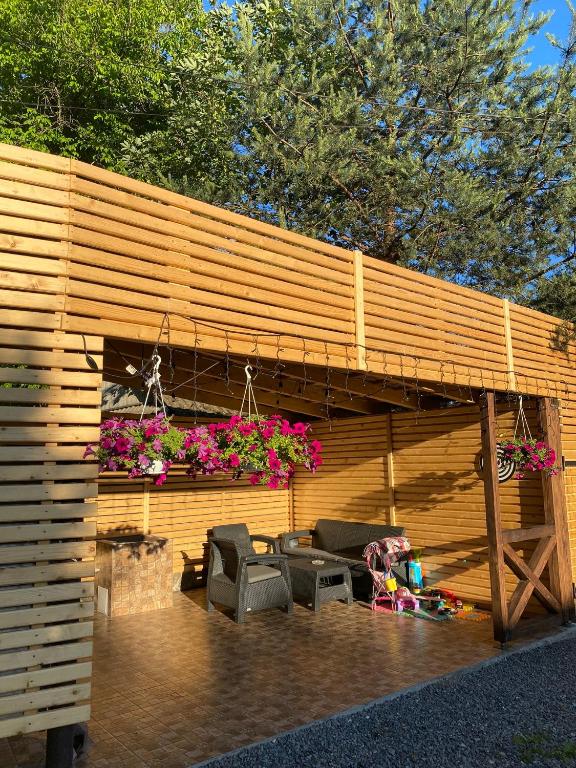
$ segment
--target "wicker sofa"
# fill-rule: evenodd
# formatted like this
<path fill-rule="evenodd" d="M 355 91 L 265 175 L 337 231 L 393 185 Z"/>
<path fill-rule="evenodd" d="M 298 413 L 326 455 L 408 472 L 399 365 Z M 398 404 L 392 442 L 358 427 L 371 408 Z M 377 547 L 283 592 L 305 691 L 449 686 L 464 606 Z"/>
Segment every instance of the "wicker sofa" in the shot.
<path fill-rule="evenodd" d="M 370 592 L 372 584 L 363 556 L 364 547 L 371 542 L 387 537 L 405 535 L 405 528 L 396 526 L 325 519 L 319 519 L 314 529 L 297 531 L 281 535 L 280 551 L 291 557 L 303 557 L 314 559 L 331 560 L 348 564 L 353 578 L 354 595 L 364 597 Z M 406 583 L 406 572 L 403 564 L 392 567 L 396 576 L 402 584 Z M 311 545 L 304 544 L 301 539 L 311 537 Z"/>

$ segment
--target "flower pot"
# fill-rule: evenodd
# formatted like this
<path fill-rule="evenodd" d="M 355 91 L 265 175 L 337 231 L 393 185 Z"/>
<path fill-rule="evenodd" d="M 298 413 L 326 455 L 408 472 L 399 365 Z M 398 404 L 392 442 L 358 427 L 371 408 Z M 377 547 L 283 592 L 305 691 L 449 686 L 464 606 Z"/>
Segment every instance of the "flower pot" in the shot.
<path fill-rule="evenodd" d="M 157 475 L 161 474 L 164 470 L 164 462 L 161 460 L 155 460 L 150 463 L 147 467 L 142 468 L 142 473 L 145 475 Z"/>

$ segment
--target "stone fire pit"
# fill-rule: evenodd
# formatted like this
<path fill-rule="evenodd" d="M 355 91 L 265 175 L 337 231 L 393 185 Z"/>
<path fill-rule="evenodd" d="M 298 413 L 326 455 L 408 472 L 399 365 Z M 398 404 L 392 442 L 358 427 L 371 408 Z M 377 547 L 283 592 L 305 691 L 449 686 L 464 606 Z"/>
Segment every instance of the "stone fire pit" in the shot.
<path fill-rule="evenodd" d="M 172 542 L 168 539 L 151 535 L 137 534 L 102 538 L 96 541 L 96 571 L 97 605 L 98 611 L 111 617 L 138 613 L 172 606 Z"/>

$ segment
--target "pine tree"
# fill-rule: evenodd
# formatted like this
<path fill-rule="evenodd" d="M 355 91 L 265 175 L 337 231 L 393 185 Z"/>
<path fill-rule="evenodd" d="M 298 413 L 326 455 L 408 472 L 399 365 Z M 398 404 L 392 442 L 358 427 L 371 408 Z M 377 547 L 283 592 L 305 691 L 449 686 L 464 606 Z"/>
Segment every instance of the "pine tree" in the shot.
<path fill-rule="evenodd" d="M 221 190 L 215 197 L 228 200 L 238 210 L 269 219 L 281 225 L 444 278 L 527 301 L 531 275 L 574 253 L 575 212 L 574 145 L 576 66 L 576 38 L 572 28 L 557 68 L 530 69 L 526 41 L 546 24 L 548 15 L 531 15 L 531 0 L 519 4 L 513 0 L 389 0 L 378 2 L 355 0 L 244 0 L 232 10 L 218 9 L 218 25 L 226 15 L 231 50 L 226 82 L 235 95 L 235 146 L 242 182 L 237 191 Z"/>

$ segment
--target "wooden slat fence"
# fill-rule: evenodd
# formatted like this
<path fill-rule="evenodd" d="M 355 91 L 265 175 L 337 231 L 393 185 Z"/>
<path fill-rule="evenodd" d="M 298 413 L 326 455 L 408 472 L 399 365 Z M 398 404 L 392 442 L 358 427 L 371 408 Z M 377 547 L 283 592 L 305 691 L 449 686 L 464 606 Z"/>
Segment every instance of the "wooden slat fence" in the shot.
<path fill-rule="evenodd" d="M 228 477 L 220 475 L 192 480 L 183 474 L 176 474 L 162 487 L 155 486 L 149 481 L 128 481 L 107 476 L 102 479 L 99 485 L 98 512 L 98 532 L 102 534 L 138 532 L 146 531 L 152 534 L 171 538 L 173 546 L 175 588 L 196 586 L 205 576 L 207 565 L 207 532 L 213 525 L 233 523 L 246 523 L 251 532 L 275 536 L 291 529 L 290 510 L 290 490 L 270 490 L 264 487 L 253 487 L 246 481 L 231 482 Z"/>
<path fill-rule="evenodd" d="M 344 371 L 355 369 L 437 386 L 457 384 L 464 394 L 477 387 L 559 397 L 563 400 L 567 455 L 575 456 L 576 381 L 572 364 L 576 348 L 558 349 L 551 341 L 559 321 L 533 311 L 351 252 L 78 162 L 0 144 L 0 367 L 3 382 L 21 386 L 0 389 L 0 630 L 0 736 L 80 721 L 87 718 L 93 554 L 89 540 L 95 533 L 96 468 L 81 459 L 84 444 L 97 437 L 103 337 L 166 343 L 188 349 L 327 366 Z M 480 594 L 487 588 L 480 559 L 462 575 L 451 570 L 449 542 L 481 535 L 477 481 L 472 477 L 455 477 L 448 499 L 420 461 L 423 442 L 428 445 L 443 474 L 461 473 L 472 454 L 474 424 L 449 409 L 439 417 L 394 415 L 391 429 L 399 434 L 390 460 L 388 423 L 364 417 L 348 423 L 349 436 L 325 431 L 329 470 L 310 481 L 298 477 L 294 485 L 295 525 L 307 525 L 323 513 L 350 519 L 409 519 L 416 539 L 428 529 L 440 552 L 433 567 L 449 582 Z M 273 528 L 290 519 L 290 497 L 269 502 L 264 491 L 252 518 L 253 488 L 223 493 L 221 488 L 200 487 L 191 511 L 180 514 L 188 491 L 177 483 L 164 491 L 150 492 L 148 513 L 151 530 L 173 526 L 179 545 L 193 560 L 199 556 L 204 522 L 213 518 L 210 507 L 219 505 L 225 520 L 244 518 Z M 538 492 L 527 483 L 504 499 L 506 520 L 516 525 L 518 514 L 537 520 Z M 396 494 L 393 499 L 387 482 L 391 467 L 396 471 Z M 454 515 L 461 509 L 471 518 L 458 528 Z M 119 521 L 130 526 L 136 519 L 136 506 Z M 425 511 L 418 498 L 434 498 L 435 509 Z M 570 474 L 569 499 L 573 516 L 576 503 Z M 91 370 L 84 352 L 91 354 L 101 370 Z"/>
<path fill-rule="evenodd" d="M 487 561 L 486 525 L 483 484 L 478 468 L 480 448 L 480 427 L 479 410 L 474 407 L 392 415 L 392 443 L 388 443 L 387 417 L 337 420 L 316 430 L 326 446 L 326 464 L 315 478 L 298 471 L 293 483 L 295 529 L 312 527 L 319 517 L 366 522 L 394 523 L 405 527 L 413 546 L 425 547 L 424 564 L 431 582 L 454 590 L 461 596 L 486 603 L 490 603 L 490 585 Z M 511 480 L 501 486 L 503 523 L 508 528 L 518 528 L 543 523 L 543 507 L 540 475 L 521 480 Z M 503 434 L 511 434 L 515 414 L 509 411 L 500 411 L 498 424 Z M 507 589 L 512 590 L 517 580 L 509 573 Z M 393 485 L 389 484 L 389 468 L 393 469 Z M 530 418 L 535 427 L 535 412 L 530 408 Z"/>
<path fill-rule="evenodd" d="M 502 390 L 510 388 L 506 350 L 506 332 L 503 302 L 496 298 L 385 263 L 366 256 L 364 262 L 366 343 L 368 348 L 367 358 L 368 368 L 389 375 L 434 381 L 444 384 L 457 384 L 463 387 L 483 387 Z"/>
<path fill-rule="evenodd" d="M 0 607 L 0 737 L 88 720 L 92 647 L 93 581 L 96 523 L 97 467 L 83 461 L 83 443 L 98 437 L 101 374 L 87 369 L 83 346 L 101 367 L 102 340 L 51 330 L 57 317 L 53 312 L 38 313 L 24 309 L 27 296 L 39 297 L 37 286 L 34 294 L 24 293 L 9 300 L 15 308 L 3 307 L 0 320 Z M 58 293 L 47 293 L 49 307 L 53 307 L 52 297 L 63 298 Z M 58 261 L 53 261 L 51 274 L 58 274 Z M 38 282 L 46 291 L 52 284 Z M 43 266 L 44 273 L 50 273 L 50 265 Z"/>
<path fill-rule="evenodd" d="M 571 364 L 575 350 L 554 349 L 551 339 L 558 321 L 538 312 L 506 303 L 490 296 L 364 256 L 85 164 L 0 144 L 0 248 L 4 271 L 1 297 L 33 282 L 40 294 L 31 293 L 26 309 L 43 309 L 46 295 L 62 315 L 62 330 L 150 342 L 159 339 L 183 347 L 332 366 L 342 369 L 357 368 L 380 374 L 441 385 L 456 384 L 463 389 L 484 387 L 501 391 L 515 390 L 576 400 L 576 383 Z M 55 267 L 53 259 L 58 255 L 63 262 Z"/>
<path fill-rule="evenodd" d="M 312 528 L 319 517 L 364 522 L 390 523 L 390 499 L 388 491 L 388 468 L 386 460 L 388 437 L 388 415 L 379 417 L 366 417 L 333 421 L 329 424 L 314 425 L 314 436 L 322 442 L 324 463 L 316 475 L 312 475 L 304 470 L 297 470 L 293 482 L 294 529 Z"/>
<path fill-rule="evenodd" d="M 412 544 L 425 548 L 425 566 L 432 583 L 444 585 L 465 597 L 490 603 L 490 593 L 483 480 L 479 471 L 480 439 L 480 422 L 478 408 L 446 409 L 417 414 L 393 414 L 393 453 L 394 461 L 396 521 L 407 528 Z M 544 523 L 540 473 L 519 480 L 513 479 L 500 485 L 502 520 L 505 529 L 515 529 Z M 498 433 L 504 435 L 512 435 L 516 413 L 500 408 L 498 415 Z M 516 582 L 512 574 L 507 573 L 507 585 L 510 593 Z M 536 426 L 535 409 L 531 408 L 527 411 L 534 430 Z"/>

